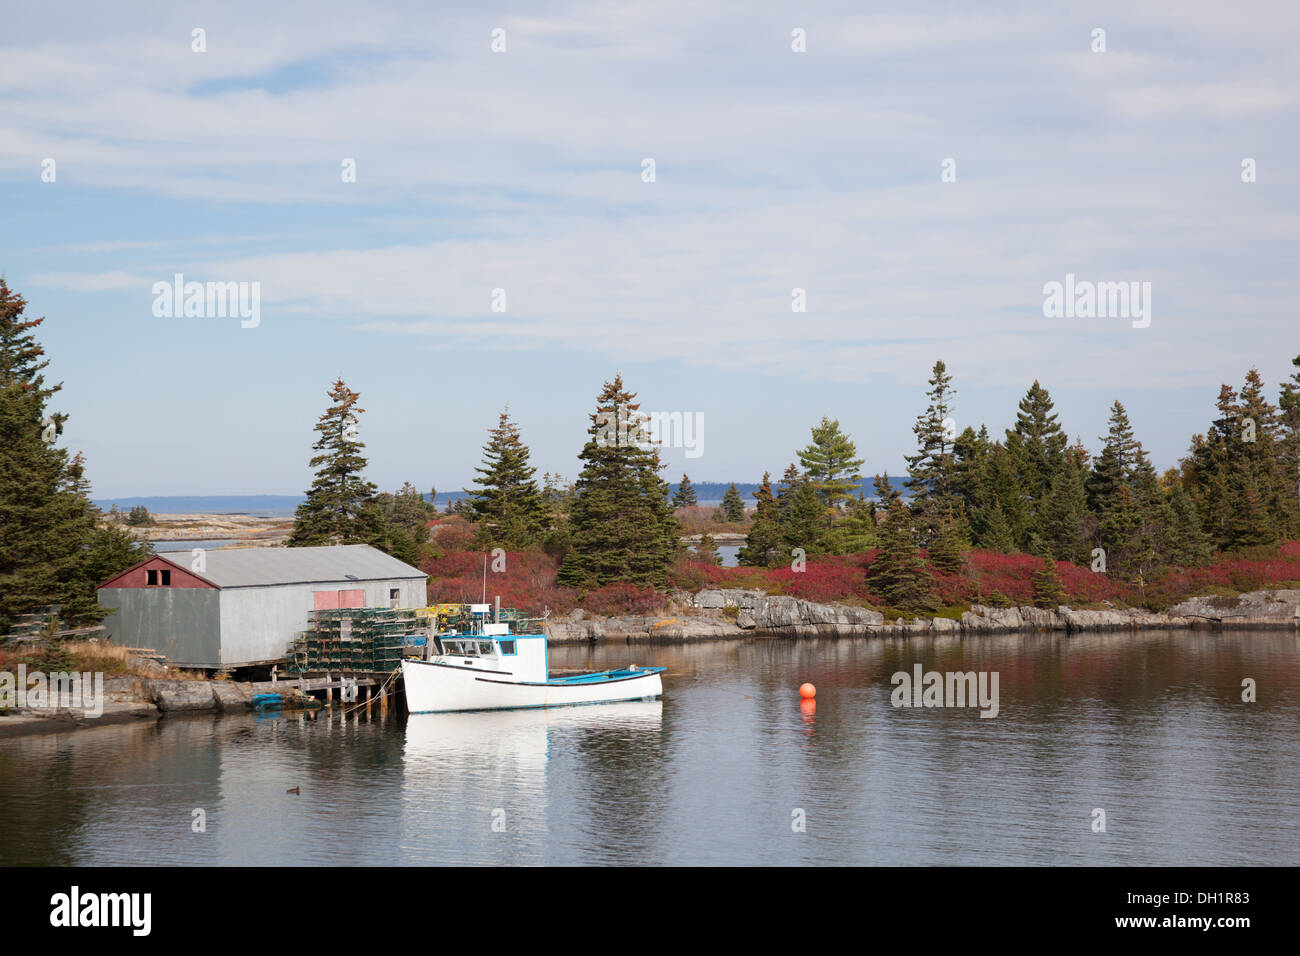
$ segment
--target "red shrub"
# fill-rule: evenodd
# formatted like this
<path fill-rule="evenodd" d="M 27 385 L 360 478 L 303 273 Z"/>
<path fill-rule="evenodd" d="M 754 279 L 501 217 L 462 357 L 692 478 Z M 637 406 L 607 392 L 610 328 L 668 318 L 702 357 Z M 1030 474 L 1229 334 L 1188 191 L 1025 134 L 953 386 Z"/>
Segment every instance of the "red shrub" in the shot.
<path fill-rule="evenodd" d="M 865 570 L 860 560 L 852 556 L 821 558 L 809 561 L 801 572 L 786 566 L 768 571 L 766 576 L 782 593 L 807 600 L 824 603 L 866 597 L 866 579 Z"/>
<path fill-rule="evenodd" d="M 582 598 L 581 604 L 584 609 L 598 615 L 641 614 L 648 614 L 663 610 L 666 606 L 665 596 L 653 587 L 640 587 L 624 583 L 613 583 L 590 592 Z"/>
<path fill-rule="evenodd" d="M 537 614 L 547 610 L 565 612 L 575 605 L 575 592 L 556 585 L 557 561 L 544 553 L 530 551 L 526 552 L 507 552 L 503 570 L 494 571 L 492 557 L 487 555 L 486 595 L 489 602 L 500 595 L 502 605 Z M 482 600 L 484 592 L 484 552 L 456 551 L 425 562 L 422 569 L 429 573 L 428 597 L 429 603 L 475 603 Z"/>

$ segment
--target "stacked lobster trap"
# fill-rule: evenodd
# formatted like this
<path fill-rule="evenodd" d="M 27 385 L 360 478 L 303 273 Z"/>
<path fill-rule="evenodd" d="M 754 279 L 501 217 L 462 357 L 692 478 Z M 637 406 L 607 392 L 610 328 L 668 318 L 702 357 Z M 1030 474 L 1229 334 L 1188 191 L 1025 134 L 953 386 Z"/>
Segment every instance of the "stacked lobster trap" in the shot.
<path fill-rule="evenodd" d="M 437 636 L 476 634 L 483 623 L 482 612 L 467 604 L 442 604 L 422 608 L 406 609 L 370 608 L 320 609 L 313 612 L 309 629 L 296 634 L 288 660 L 290 669 L 300 674 L 393 672 L 405 656 L 423 657 L 428 640 Z M 497 622 L 508 624 L 513 634 L 539 633 L 541 626 L 540 618 L 526 616 L 512 608 L 500 608 L 494 612 Z"/>

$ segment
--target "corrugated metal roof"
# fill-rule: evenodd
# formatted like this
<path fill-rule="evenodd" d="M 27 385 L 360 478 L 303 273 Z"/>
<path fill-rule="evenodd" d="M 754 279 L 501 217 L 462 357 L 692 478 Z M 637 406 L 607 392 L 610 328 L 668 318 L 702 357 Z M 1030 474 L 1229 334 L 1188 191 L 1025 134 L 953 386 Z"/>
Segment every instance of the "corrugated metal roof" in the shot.
<path fill-rule="evenodd" d="M 210 550 L 204 556 L 206 567 L 197 574 L 221 588 L 300 583 L 361 581 L 389 579 L 426 578 L 424 572 L 368 545 L 287 548 L 278 547 Z M 173 560 L 182 567 L 190 568 L 189 552 L 180 552 Z M 168 551 L 158 556 L 171 559 Z"/>

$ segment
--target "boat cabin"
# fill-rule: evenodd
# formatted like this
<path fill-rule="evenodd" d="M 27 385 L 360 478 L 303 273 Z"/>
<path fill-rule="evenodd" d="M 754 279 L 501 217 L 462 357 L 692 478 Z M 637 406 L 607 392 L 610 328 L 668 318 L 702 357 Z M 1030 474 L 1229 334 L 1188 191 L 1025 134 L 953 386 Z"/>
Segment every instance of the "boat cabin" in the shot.
<path fill-rule="evenodd" d="M 514 635 L 509 633 L 509 626 L 504 623 L 486 623 L 486 614 L 488 609 L 486 605 L 472 605 L 477 620 L 472 633 L 464 634 L 453 632 L 435 635 L 437 654 L 435 662 L 450 666 L 475 668 L 487 673 L 511 675 L 515 680 L 545 682 L 549 677 L 547 642 L 545 634 Z"/>

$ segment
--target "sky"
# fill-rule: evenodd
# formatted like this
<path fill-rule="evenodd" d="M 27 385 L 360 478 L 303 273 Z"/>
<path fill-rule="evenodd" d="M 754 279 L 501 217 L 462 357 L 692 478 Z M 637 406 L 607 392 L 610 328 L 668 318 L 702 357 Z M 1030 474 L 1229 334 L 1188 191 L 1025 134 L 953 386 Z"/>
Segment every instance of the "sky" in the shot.
<path fill-rule="evenodd" d="M 956 386 L 954 424 L 1004 430 L 1034 379 L 1050 389 L 1064 428 L 1096 452 L 1112 401 L 1121 400 L 1158 468 L 1171 467 L 1210 420 L 1219 387 L 1258 367 L 1273 397 L 1300 349 L 1299 296 L 1300 5 L 1291 2 L 947 3 L 326 3 L 65 3 L 11 7 L 0 35 L 0 275 L 27 300 L 62 388 L 53 407 L 70 415 L 62 442 L 85 453 L 96 496 L 300 493 L 309 485 L 312 429 L 335 377 L 362 394 L 360 431 L 377 485 L 451 491 L 471 483 L 487 432 L 507 404 L 542 471 L 573 477 L 600 386 L 619 372 L 647 411 L 678 412 L 704 424 L 699 447 L 663 449 L 667 480 L 752 481 L 784 470 L 824 414 L 855 439 L 865 473 L 903 473 L 932 365 L 942 358 Z M 1044 286 L 1072 275 L 1082 281 L 1150 283 L 1149 325 L 1122 317 L 1046 316 Z M 258 283 L 260 319 L 156 314 L 154 286 L 180 274 L 188 281 Z"/>

